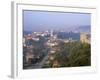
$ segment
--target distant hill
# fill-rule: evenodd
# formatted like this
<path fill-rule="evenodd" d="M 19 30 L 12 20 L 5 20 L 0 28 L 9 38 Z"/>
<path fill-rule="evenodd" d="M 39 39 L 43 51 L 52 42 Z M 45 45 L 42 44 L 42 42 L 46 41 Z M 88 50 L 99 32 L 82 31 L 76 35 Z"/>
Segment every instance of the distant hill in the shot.
<path fill-rule="evenodd" d="M 84 25 L 80 26 L 76 25 L 74 26 L 68 27 L 63 31 L 69 32 L 73 32 L 77 33 L 82 32 L 91 33 L 91 25 Z"/>
<path fill-rule="evenodd" d="M 23 35 L 31 34 L 33 32 L 29 31 L 23 31 Z"/>
<path fill-rule="evenodd" d="M 85 26 L 80 26 L 75 29 L 76 30 L 79 32 L 84 32 L 91 33 L 91 26 L 87 25 Z"/>

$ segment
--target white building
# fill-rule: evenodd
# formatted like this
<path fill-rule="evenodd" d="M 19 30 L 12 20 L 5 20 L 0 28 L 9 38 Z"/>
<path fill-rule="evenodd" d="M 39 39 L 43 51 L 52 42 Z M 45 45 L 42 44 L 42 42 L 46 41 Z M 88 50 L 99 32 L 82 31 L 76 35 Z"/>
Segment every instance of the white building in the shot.
<path fill-rule="evenodd" d="M 32 38 L 32 40 L 37 41 L 39 41 L 39 38 Z"/>

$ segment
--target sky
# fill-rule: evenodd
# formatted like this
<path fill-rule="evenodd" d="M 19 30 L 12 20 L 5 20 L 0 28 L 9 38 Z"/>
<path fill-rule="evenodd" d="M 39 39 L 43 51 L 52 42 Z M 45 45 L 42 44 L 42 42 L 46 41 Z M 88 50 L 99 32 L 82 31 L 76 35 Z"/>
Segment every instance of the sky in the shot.
<path fill-rule="evenodd" d="M 23 10 L 23 30 L 26 31 L 44 31 L 52 29 L 53 30 L 66 30 L 78 27 L 81 26 L 79 27 L 88 26 L 86 25 L 90 26 L 91 24 L 91 14 L 87 13 L 81 13 L 65 12 L 58 12 L 42 11 L 37 11 L 27 10 Z"/>

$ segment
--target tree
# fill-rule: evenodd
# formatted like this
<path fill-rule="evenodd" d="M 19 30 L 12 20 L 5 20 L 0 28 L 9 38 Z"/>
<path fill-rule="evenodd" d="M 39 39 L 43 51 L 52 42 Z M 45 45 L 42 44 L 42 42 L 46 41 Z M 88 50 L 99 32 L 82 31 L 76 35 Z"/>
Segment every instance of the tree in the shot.
<path fill-rule="evenodd" d="M 62 44 L 58 45 L 60 46 L 60 51 L 57 52 L 53 55 L 56 61 L 57 59 L 58 63 L 59 61 L 60 67 L 69 67 L 74 66 L 72 67 L 77 66 L 87 66 L 91 65 L 91 53 L 90 49 L 91 51 L 90 47 L 91 49 L 90 44 L 78 42 L 71 42 L 66 44 L 63 43 L 63 46 Z"/>

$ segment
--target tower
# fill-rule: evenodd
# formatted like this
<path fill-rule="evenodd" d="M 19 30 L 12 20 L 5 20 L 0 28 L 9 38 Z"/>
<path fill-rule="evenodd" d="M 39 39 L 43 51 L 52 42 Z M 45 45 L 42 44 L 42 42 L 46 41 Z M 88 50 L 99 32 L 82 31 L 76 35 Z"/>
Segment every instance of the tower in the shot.
<path fill-rule="evenodd" d="M 53 34 L 53 30 L 50 31 L 50 35 L 52 38 Z"/>
<path fill-rule="evenodd" d="M 89 43 L 90 45 L 90 35 L 84 32 L 81 32 L 80 35 L 80 41 L 83 43 Z"/>

